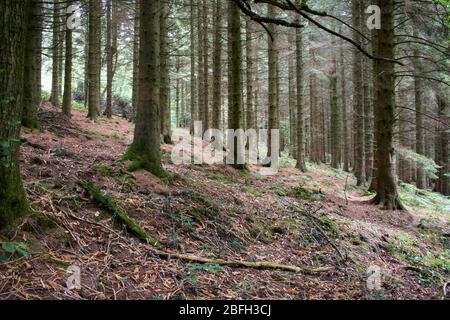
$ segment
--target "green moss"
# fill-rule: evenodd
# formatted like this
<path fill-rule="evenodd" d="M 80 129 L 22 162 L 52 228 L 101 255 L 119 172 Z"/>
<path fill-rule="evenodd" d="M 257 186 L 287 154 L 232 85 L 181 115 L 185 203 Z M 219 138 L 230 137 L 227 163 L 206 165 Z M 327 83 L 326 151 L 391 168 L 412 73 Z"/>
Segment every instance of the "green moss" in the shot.
<path fill-rule="evenodd" d="M 239 182 L 238 180 L 233 177 L 228 176 L 218 173 L 212 173 L 208 175 L 208 177 L 209 179 L 226 183 L 231 184 L 238 184 Z"/>
<path fill-rule="evenodd" d="M 1 201 L 0 210 L 0 229 L 10 226 L 18 217 L 24 216 L 29 213 L 29 206 L 23 186 L 19 170 L 19 168 L 15 166 L 10 168 L 6 168 L 0 164 L 0 197 Z"/>
<path fill-rule="evenodd" d="M 103 208 L 109 211 L 113 216 L 116 220 L 122 223 L 126 226 L 129 231 L 141 240 L 157 248 L 161 248 L 161 246 L 156 240 L 152 239 L 142 227 L 132 219 L 128 215 L 125 210 L 120 207 L 115 200 L 111 195 L 104 194 L 101 190 L 90 182 L 83 180 L 79 182 L 85 191 L 90 194 L 93 199 Z"/>
<path fill-rule="evenodd" d="M 273 186 L 271 189 L 274 193 L 281 197 L 289 196 L 287 195 L 289 194 L 287 190 L 279 186 Z"/>
<path fill-rule="evenodd" d="M 99 173 L 103 176 L 105 177 L 114 175 L 113 174 L 113 170 L 108 166 L 104 165 L 95 165 L 93 168 L 93 170 L 97 171 Z"/>
<path fill-rule="evenodd" d="M 262 195 L 263 193 L 256 188 L 251 186 L 244 186 L 243 189 L 244 192 L 251 194 L 257 197 L 263 196 Z"/>

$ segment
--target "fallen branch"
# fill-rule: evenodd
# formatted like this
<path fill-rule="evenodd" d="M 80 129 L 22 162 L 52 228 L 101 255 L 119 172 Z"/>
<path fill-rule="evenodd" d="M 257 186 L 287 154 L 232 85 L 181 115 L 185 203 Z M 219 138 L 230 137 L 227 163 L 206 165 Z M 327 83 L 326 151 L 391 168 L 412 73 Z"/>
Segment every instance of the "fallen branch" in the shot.
<path fill-rule="evenodd" d="M 82 180 L 78 183 L 100 206 L 107 210 L 123 223 L 125 224 L 128 230 L 142 241 L 152 246 L 149 250 L 156 256 L 167 259 L 176 259 L 184 261 L 206 264 L 217 264 L 222 266 L 248 268 L 270 270 L 282 270 L 297 273 L 310 274 L 314 274 L 331 271 L 333 267 L 312 267 L 306 266 L 300 267 L 280 264 L 272 262 L 253 262 L 234 260 L 212 259 L 189 255 L 173 253 L 169 253 L 159 250 L 163 247 L 158 242 L 150 237 L 143 228 L 129 217 L 125 210 L 119 207 L 117 203 L 112 196 L 103 193 L 100 189 L 90 182 Z"/>
<path fill-rule="evenodd" d="M 102 192 L 100 189 L 90 182 L 83 180 L 79 181 L 79 183 L 82 188 L 102 207 L 108 211 L 112 214 L 114 218 L 123 223 L 131 233 L 141 240 L 147 243 L 156 248 L 160 249 L 162 246 L 158 242 L 148 235 L 146 231 L 137 223 L 132 219 L 129 216 L 125 210 L 118 205 L 113 197 Z"/>
<path fill-rule="evenodd" d="M 310 275 L 326 272 L 333 270 L 333 267 L 310 267 L 306 266 L 300 267 L 280 264 L 272 262 L 253 262 L 234 260 L 227 260 L 210 258 L 206 258 L 190 255 L 171 253 L 169 253 L 154 249 L 151 249 L 150 252 L 159 257 L 167 259 L 176 259 L 191 262 L 206 264 L 214 264 L 231 267 L 251 268 L 255 269 L 266 270 L 279 270 L 293 272 L 295 273 L 312 274 Z"/>
<path fill-rule="evenodd" d="M 289 203 L 289 205 L 293 211 L 302 215 L 308 218 L 325 239 L 333 248 L 337 253 L 344 263 L 347 261 L 348 257 L 345 253 L 345 256 L 340 250 L 336 244 L 330 239 L 326 233 L 321 227 L 320 225 L 321 221 L 314 214 L 318 211 L 322 209 L 322 206 L 313 213 L 302 210 L 298 207 L 291 203 Z"/>

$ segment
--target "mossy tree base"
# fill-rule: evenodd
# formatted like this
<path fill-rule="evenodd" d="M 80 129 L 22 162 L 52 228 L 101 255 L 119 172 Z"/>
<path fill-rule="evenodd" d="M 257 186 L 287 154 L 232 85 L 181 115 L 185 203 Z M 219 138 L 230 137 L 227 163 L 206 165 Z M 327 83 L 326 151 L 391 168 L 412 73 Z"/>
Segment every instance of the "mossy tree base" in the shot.
<path fill-rule="evenodd" d="M 0 229 L 11 225 L 16 219 L 29 213 L 29 206 L 24 189 L 23 187 L 19 168 L 10 169 L 0 166 L 0 198 L 2 202 L 0 206 Z"/>
<path fill-rule="evenodd" d="M 158 177 L 163 180 L 169 181 L 170 177 L 167 173 L 162 167 L 159 154 L 152 154 L 152 152 L 148 150 L 147 151 L 145 147 L 141 147 L 135 144 L 132 144 L 122 159 L 127 160 L 132 162 L 128 169 L 129 171 L 133 172 L 142 169 L 147 171 Z"/>
<path fill-rule="evenodd" d="M 387 210 L 407 210 L 401 202 L 398 196 L 394 197 L 382 197 L 378 195 L 371 200 L 371 204 L 381 206 L 382 209 Z"/>

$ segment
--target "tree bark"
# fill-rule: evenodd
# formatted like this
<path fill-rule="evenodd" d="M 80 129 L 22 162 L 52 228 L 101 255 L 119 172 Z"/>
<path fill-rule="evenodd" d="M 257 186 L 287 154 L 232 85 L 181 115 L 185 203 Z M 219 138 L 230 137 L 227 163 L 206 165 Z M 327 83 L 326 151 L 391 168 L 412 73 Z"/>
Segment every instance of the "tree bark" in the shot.
<path fill-rule="evenodd" d="M 131 119 L 134 123 L 137 110 L 137 103 L 138 91 L 139 85 L 138 87 L 139 65 L 139 39 L 140 27 L 139 29 L 140 23 L 140 0 L 136 0 L 135 7 L 134 29 L 133 50 L 133 75 L 132 98 L 132 112 Z"/>
<path fill-rule="evenodd" d="M 246 86 L 246 129 L 256 129 L 255 113 L 254 100 L 254 65 L 255 55 L 254 42 L 252 37 L 254 36 L 254 22 L 247 18 L 246 21 Z"/>
<path fill-rule="evenodd" d="M 425 111 L 423 103 L 423 80 L 417 77 L 414 77 L 414 88 L 415 104 L 416 140 L 416 153 L 421 155 L 425 155 L 425 137 L 423 115 Z M 422 166 L 418 165 L 416 173 L 416 182 L 417 188 L 422 189 L 426 189 L 426 183 L 425 174 Z M 416 74 L 420 74 L 420 62 L 418 59 L 414 59 L 414 70 Z M 413 56 L 420 56 L 418 50 L 414 50 Z"/>
<path fill-rule="evenodd" d="M 194 123 L 197 118 L 196 105 L 196 87 L 195 64 L 195 28 L 194 15 L 195 17 L 194 10 L 194 1 L 190 0 L 190 41 L 191 45 L 190 56 L 190 68 L 191 66 L 190 75 L 190 133 L 193 134 L 194 132 Z"/>
<path fill-rule="evenodd" d="M 36 0 L 27 0 L 26 8 L 26 12 L 28 23 L 26 35 L 25 61 L 24 96 L 24 101 L 22 119 L 22 126 L 32 129 L 39 129 L 40 127 L 37 113 L 41 100 L 41 60 L 42 48 L 42 15 L 41 4 Z"/>
<path fill-rule="evenodd" d="M 171 117 L 170 98 L 169 59 L 168 26 L 169 9 L 168 0 L 161 0 L 160 29 L 160 77 L 160 106 L 161 110 L 160 114 L 161 118 L 161 133 L 163 137 L 163 141 L 168 144 L 172 144 L 171 137 Z"/>
<path fill-rule="evenodd" d="M 59 107 L 59 84 L 60 80 L 59 77 L 60 73 L 58 68 L 59 66 L 59 56 L 60 52 L 59 48 L 60 44 L 60 23 L 59 19 L 60 11 L 60 5 L 61 5 L 59 0 L 53 0 L 53 11 L 52 34 L 52 77 L 51 96 L 50 101 L 54 107 Z"/>
<path fill-rule="evenodd" d="M 441 123 L 438 124 L 436 135 L 436 162 L 440 167 L 438 173 L 438 179 L 436 182 L 435 191 L 439 192 L 444 195 L 450 196 L 450 178 L 448 175 L 450 174 L 449 149 L 450 134 L 448 127 L 450 124 L 448 112 L 448 100 L 443 93 L 437 92 L 436 95 L 438 107 L 438 113 Z"/>
<path fill-rule="evenodd" d="M 27 214 L 29 209 L 21 177 L 19 156 L 20 148 L 20 133 L 23 104 L 25 43 L 27 26 L 26 12 L 31 2 L 27 1 L 4 0 L 0 2 L 0 77 L 0 197 L 1 201 L 0 212 L 0 229 L 10 225 L 17 217 Z"/>
<path fill-rule="evenodd" d="M 112 104 L 113 94 L 112 89 L 114 77 L 114 63 L 117 52 L 117 4 L 112 0 L 107 0 L 107 4 L 106 9 L 107 12 L 106 45 L 107 76 L 106 93 L 106 105 L 105 114 L 108 118 L 112 118 L 113 110 Z"/>
<path fill-rule="evenodd" d="M 355 48 L 353 48 L 353 97 L 354 141 L 354 169 L 357 180 L 357 185 L 360 186 L 366 182 L 365 171 L 364 139 L 364 112 L 363 89 L 363 73 L 362 54 Z M 356 29 L 360 29 L 361 25 L 361 0 L 352 0 L 352 17 L 353 25 Z M 353 39 L 356 43 L 361 44 L 361 37 L 358 31 L 353 31 Z"/>
<path fill-rule="evenodd" d="M 88 65 L 88 94 L 89 98 L 88 103 L 88 118 L 93 121 L 95 121 L 100 113 L 100 101 L 101 89 L 100 87 L 101 77 L 101 8 L 102 4 L 100 0 L 89 0 L 89 42 Z"/>
<path fill-rule="evenodd" d="M 222 75 L 222 34 L 221 30 L 222 26 L 222 5 L 220 0 L 215 0 L 215 7 L 213 17 L 214 24 L 213 28 L 214 36 L 213 43 L 214 41 L 213 58 L 213 89 L 212 112 L 212 127 L 215 129 L 220 129 L 222 120 L 221 118 L 222 98 L 222 83 L 221 79 Z"/>
<path fill-rule="evenodd" d="M 274 24 L 269 24 L 268 28 L 270 35 L 268 35 L 268 137 L 267 141 L 268 145 L 268 151 L 267 156 L 270 157 L 272 156 L 272 152 L 271 148 L 272 144 L 272 130 L 279 129 L 279 116 L 278 93 L 278 89 L 277 76 L 278 72 L 277 61 L 278 57 L 277 46 L 276 40 L 277 42 L 276 28 Z M 276 9 L 275 6 L 268 4 L 268 17 L 275 17 L 276 13 Z"/>
<path fill-rule="evenodd" d="M 306 163 L 305 145 L 304 120 L 303 90 L 304 69 L 303 64 L 303 31 L 300 29 L 296 29 L 295 38 L 296 67 L 296 110 L 297 108 L 296 117 L 296 132 L 297 136 L 296 140 L 297 148 L 296 147 L 297 155 L 297 168 L 303 172 L 307 172 Z M 297 23 L 300 23 L 301 21 L 299 16 Z M 300 4 L 300 1 L 296 2 Z"/>
<path fill-rule="evenodd" d="M 65 53 L 65 73 L 64 86 L 63 103 L 62 110 L 64 115 L 71 118 L 72 96 L 72 59 L 73 51 L 72 44 L 73 40 L 72 37 L 73 31 L 66 26 L 65 31 L 65 37 L 66 39 L 65 44 L 66 48 Z M 74 3 L 71 0 L 67 1 L 67 9 Z M 66 18 L 69 19 L 71 13 L 67 13 Z"/>
<path fill-rule="evenodd" d="M 331 153 L 332 157 L 331 161 L 332 167 L 337 169 L 340 167 L 341 145 L 341 121 L 340 112 L 338 104 L 338 96 L 337 81 L 338 83 L 337 74 L 337 59 L 334 53 L 332 60 L 332 68 L 330 81 L 331 85 L 331 147 L 332 151 Z"/>
<path fill-rule="evenodd" d="M 230 1 L 228 11 L 228 19 L 229 37 L 228 42 L 230 58 L 229 59 L 229 95 L 231 99 L 228 113 L 229 121 L 228 119 L 229 129 L 235 130 L 242 129 L 242 124 L 241 119 L 243 115 L 243 109 L 242 105 L 243 99 L 243 77 L 242 70 L 243 54 L 241 40 L 240 9 L 235 3 Z M 242 155 L 237 147 L 237 137 L 228 141 L 234 145 L 229 146 L 229 150 L 233 150 L 233 166 L 238 169 L 243 169 L 247 166 L 238 163 L 238 159 L 243 157 Z"/>

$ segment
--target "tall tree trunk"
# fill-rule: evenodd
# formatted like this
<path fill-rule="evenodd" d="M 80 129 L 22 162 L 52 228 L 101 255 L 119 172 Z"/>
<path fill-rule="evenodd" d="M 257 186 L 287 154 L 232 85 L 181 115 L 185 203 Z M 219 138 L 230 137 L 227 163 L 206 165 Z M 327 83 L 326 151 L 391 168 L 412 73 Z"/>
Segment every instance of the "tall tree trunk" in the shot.
<path fill-rule="evenodd" d="M 84 15 L 83 15 L 85 22 L 85 26 L 86 26 L 84 34 L 84 109 L 88 109 L 89 91 L 89 37 L 89 12 L 88 3 L 86 3 L 85 2 L 86 6 L 84 9 Z"/>
<path fill-rule="evenodd" d="M 202 53 L 203 51 L 203 91 L 204 95 L 203 100 L 204 98 L 203 107 L 204 107 L 203 112 L 203 116 L 202 121 L 204 130 L 208 130 L 210 127 L 209 97 L 209 61 L 208 32 L 208 23 L 209 25 L 208 16 L 208 9 L 207 0 L 203 0 L 202 18 L 203 24 L 202 23 L 203 28 L 202 33 L 203 38 L 202 42 L 203 48 Z"/>
<path fill-rule="evenodd" d="M 353 108 L 354 130 L 354 169 L 357 180 L 357 185 L 360 186 L 366 182 L 365 171 L 364 138 L 364 112 L 363 89 L 363 62 L 362 54 L 355 48 L 353 48 Z M 361 25 L 361 0 L 352 0 L 352 17 L 353 25 L 356 29 L 360 29 Z M 361 44 L 361 36 L 358 31 L 353 31 L 353 39 L 356 43 Z"/>
<path fill-rule="evenodd" d="M 436 136 L 436 162 L 440 167 L 438 173 L 438 179 L 436 182 L 435 191 L 439 192 L 444 195 L 450 196 L 450 177 L 448 176 L 450 171 L 449 144 L 450 138 L 450 134 L 448 127 L 450 124 L 448 112 L 448 100 L 443 93 L 438 92 L 436 95 L 438 107 L 438 114 L 440 122 L 437 129 Z"/>
<path fill-rule="evenodd" d="M 416 153 L 421 155 L 425 155 L 425 137 L 423 115 L 425 111 L 423 104 L 423 86 L 422 79 L 415 77 L 414 78 L 415 107 L 416 135 Z M 426 189 L 426 183 L 425 174 L 422 166 L 418 165 L 416 175 L 416 184 L 418 188 L 422 189 Z M 420 67 L 418 59 L 414 59 L 414 66 L 415 74 L 420 74 Z M 418 50 L 414 50 L 413 56 L 419 56 Z"/>
<path fill-rule="evenodd" d="M 167 176 L 161 164 L 160 147 L 160 117 L 159 113 L 160 95 L 160 20 L 161 0 L 154 0 L 150 1 L 142 1 L 140 7 L 140 36 L 141 42 L 139 56 L 139 85 L 137 103 L 136 123 L 133 142 L 124 158 L 133 161 L 130 170 L 144 169 L 161 178 L 166 178 Z"/>
<path fill-rule="evenodd" d="M 297 120 L 296 129 L 297 138 L 296 139 L 297 149 L 296 147 L 297 155 L 297 168 L 303 172 L 306 172 L 306 158 L 305 151 L 304 116 L 303 93 L 304 66 L 303 68 L 303 30 L 296 28 L 295 41 L 296 63 L 296 110 L 297 108 L 296 116 Z M 297 22 L 300 23 L 300 16 Z M 297 3 L 298 4 L 302 1 L 298 0 Z"/>
<path fill-rule="evenodd" d="M 52 75 L 51 98 L 51 102 L 54 107 L 59 107 L 59 84 L 60 80 L 59 77 L 60 73 L 58 68 L 59 66 L 59 56 L 60 52 L 59 48 L 61 44 L 60 43 L 60 21 L 59 17 L 60 13 L 60 7 L 61 5 L 59 0 L 53 0 L 53 11 L 52 34 L 53 38 L 52 39 Z"/>
<path fill-rule="evenodd" d="M 337 59 L 335 54 L 333 54 L 332 65 L 333 65 L 330 79 L 331 85 L 331 150 L 332 148 L 331 157 L 332 155 L 331 161 L 332 167 L 336 169 L 340 167 L 341 151 L 341 120 L 339 107 L 338 102 L 338 93 L 337 84 L 338 80 L 337 71 Z"/>
<path fill-rule="evenodd" d="M 277 42 L 276 28 L 274 24 L 269 24 L 268 28 L 270 35 L 268 35 L 268 140 L 268 151 L 267 156 L 270 157 L 272 156 L 272 130 L 279 129 L 279 119 L 278 90 L 277 79 L 278 69 L 277 64 L 278 66 L 277 58 L 278 60 L 277 45 L 276 40 Z M 268 4 L 268 17 L 275 17 L 276 13 L 275 6 Z"/>
<path fill-rule="evenodd" d="M 198 47 L 197 48 L 198 58 L 197 62 L 198 82 L 198 89 L 197 87 L 198 95 L 197 97 L 198 101 L 198 109 L 197 120 L 201 121 L 203 122 L 205 117 L 205 91 L 204 93 L 206 79 L 204 79 L 204 63 L 203 54 L 204 47 L 203 40 L 204 42 L 203 31 L 203 23 L 205 23 L 203 20 L 203 9 L 202 0 L 197 0 L 197 43 Z M 205 129 L 205 124 L 203 123 L 203 129 Z"/>
<path fill-rule="evenodd" d="M 221 118 L 222 96 L 221 88 L 222 84 L 221 78 L 222 76 L 222 34 L 221 30 L 222 26 L 222 7 L 221 0 L 215 0 L 215 11 L 213 15 L 214 27 L 213 25 L 214 33 L 213 65 L 213 85 L 212 116 L 212 127 L 215 129 L 220 129 L 222 120 Z"/>
<path fill-rule="evenodd" d="M 22 125 L 31 129 L 37 129 L 40 127 L 37 113 L 41 98 L 41 69 L 42 37 L 42 15 L 41 4 L 36 0 L 27 0 L 27 17 L 28 23 L 26 35 L 25 62 L 24 97 L 24 101 L 22 117 Z"/>
<path fill-rule="evenodd" d="M 0 187 L 0 197 L 1 201 L 0 212 L 0 229 L 11 224 L 17 217 L 27 214 L 29 209 L 21 177 L 19 156 L 20 148 L 20 136 L 21 120 L 23 109 L 24 69 L 26 23 L 30 20 L 26 19 L 27 8 L 32 3 L 28 1 L 5 0 L 0 2 L 0 71 Z"/>
<path fill-rule="evenodd" d="M 349 173 L 350 169 L 349 165 L 350 161 L 349 157 L 350 155 L 350 149 L 348 123 L 349 123 L 348 118 L 347 111 L 348 113 L 347 101 L 346 78 L 345 74 L 346 66 L 344 59 L 344 50 L 343 41 L 341 38 L 340 43 L 340 61 L 341 83 L 341 89 L 342 117 L 343 139 L 343 170 Z"/>
<path fill-rule="evenodd" d="M 255 129 L 255 118 L 254 95 L 254 63 L 255 57 L 254 42 L 252 37 L 254 36 L 254 22 L 247 18 L 246 21 L 246 82 L 247 86 L 246 91 L 246 129 Z"/>
<path fill-rule="evenodd" d="M 181 101 L 180 120 L 180 127 L 185 128 L 186 126 L 186 96 L 187 98 L 185 82 L 184 80 L 181 80 Z"/>
<path fill-rule="evenodd" d="M 172 144 L 171 137 L 171 110 L 170 106 L 169 61 L 168 25 L 169 9 L 168 0 L 161 0 L 160 30 L 160 38 L 161 36 L 160 45 L 160 74 L 161 78 L 160 89 L 160 106 L 161 110 L 160 114 L 161 118 L 161 133 L 163 137 L 163 141 L 168 144 Z"/>
<path fill-rule="evenodd" d="M 112 118 L 113 111 L 112 102 L 112 88 L 114 76 L 114 63 L 117 52 L 117 4 L 112 0 L 107 0 L 107 4 L 106 8 L 107 12 L 107 19 L 106 42 L 106 49 L 107 71 L 106 98 L 106 105 L 105 114 L 108 118 Z"/>
<path fill-rule="evenodd" d="M 194 16 L 195 18 L 194 9 L 194 1 L 190 0 L 190 42 L 191 46 L 190 55 L 190 68 L 191 66 L 190 75 L 190 133 L 193 134 L 194 132 L 194 123 L 197 118 L 196 105 L 196 87 L 195 64 L 195 25 Z"/>
<path fill-rule="evenodd" d="M 178 56 L 176 60 L 176 66 L 175 64 L 176 72 L 176 77 L 177 75 L 176 82 L 176 88 L 175 92 L 176 96 L 176 108 L 175 112 L 176 116 L 175 115 L 176 121 L 176 128 L 181 127 L 180 120 L 180 82 L 181 82 L 179 77 L 180 71 L 180 57 Z"/>
<path fill-rule="evenodd" d="M 376 174 L 376 188 L 377 194 L 373 202 L 387 209 L 403 209 L 399 199 L 397 187 L 394 174 L 394 163 L 393 128 L 395 120 L 395 68 L 393 63 L 385 60 L 377 60 L 375 66 L 374 74 L 377 80 L 375 106 L 375 122 L 376 152 L 375 154 L 377 167 Z M 394 59 L 394 0 L 377 0 L 378 4 L 381 9 L 381 29 L 377 30 L 377 44 L 375 52 L 376 56 L 383 57 L 387 59 Z"/>
<path fill-rule="evenodd" d="M 241 40 L 240 9 L 235 3 L 230 1 L 228 11 L 228 19 L 229 37 L 228 42 L 230 58 L 229 59 L 229 90 L 230 102 L 228 114 L 229 120 L 228 119 L 229 128 L 234 130 L 243 129 L 241 119 L 243 115 L 243 108 L 242 103 L 243 99 L 243 77 L 242 70 L 243 54 Z M 238 169 L 242 169 L 247 166 L 238 163 L 238 159 L 242 158 L 241 150 L 238 149 L 238 140 L 237 136 L 233 139 L 229 139 L 229 142 L 233 144 L 228 146 L 229 150 L 233 150 L 233 166 Z"/>
<path fill-rule="evenodd" d="M 140 0 L 136 0 L 135 7 L 134 29 L 133 48 L 133 74 L 132 97 L 132 114 L 130 120 L 135 121 L 135 117 L 137 110 L 137 101 L 138 93 L 139 85 L 138 87 L 139 65 L 139 39 L 140 27 L 139 29 L 140 23 Z"/>
<path fill-rule="evenodd" d="M 72 43 L 73 41 L 72 36 L 73 32 L 72 29 L 66 26 L 65 31 L 65 44 L 66 48 L 65 53 L 66 57 L 65 58 L 65 72 L 63 100 L 63 104 L 62 108 L 63 114 L 67 116 L 67 117 L 71 117 L 72 93 L 72 58 L 73 52 Z M 67 9 L 74 3 L 71 0 L 67 1 Z M 68 12 L 66 18 L 69 19 L 71 14 Z"/>
<path fill-rule="evenodd" d="M 289 119 L 289 130 L 290 148 L 289 146 L 291 156 L 296 160 L 298 155 L 297 148 L 297 134 L 296 99 L 296 86 L 294 77 L 295 77 L 295 69 L 294 65 L 295 59 L 291 51 L 288 57 L 288 97 Z M 288 36 L 288 44 L 291 49 L 295 43 L 293 37 L 293 33 L 289 31 Z"/>
<path fill-rule="evenodd" d="M 101 24 L 102 2 L 99 0 L 89 0 L 89 42 L 88 65 L 88 118 L 93 121 L 96 120 L 100 112 L 100 99 L 101 67 Z"/>
<path fill-rule="evenodd" d="M 364 144 L 365 152 L 364 150 L 365 160 L 365 176 L 366 180 L 371 180 L 373 171 L 373 117 L 372 90 L 373 90 L 370 84 L 372 83 L 372 70 L 369 58 L 364 58 L 364 75 L 363 79 L 364 84 L 363 88 L 364 94 L 364 129 L 365 133 Z"/>

